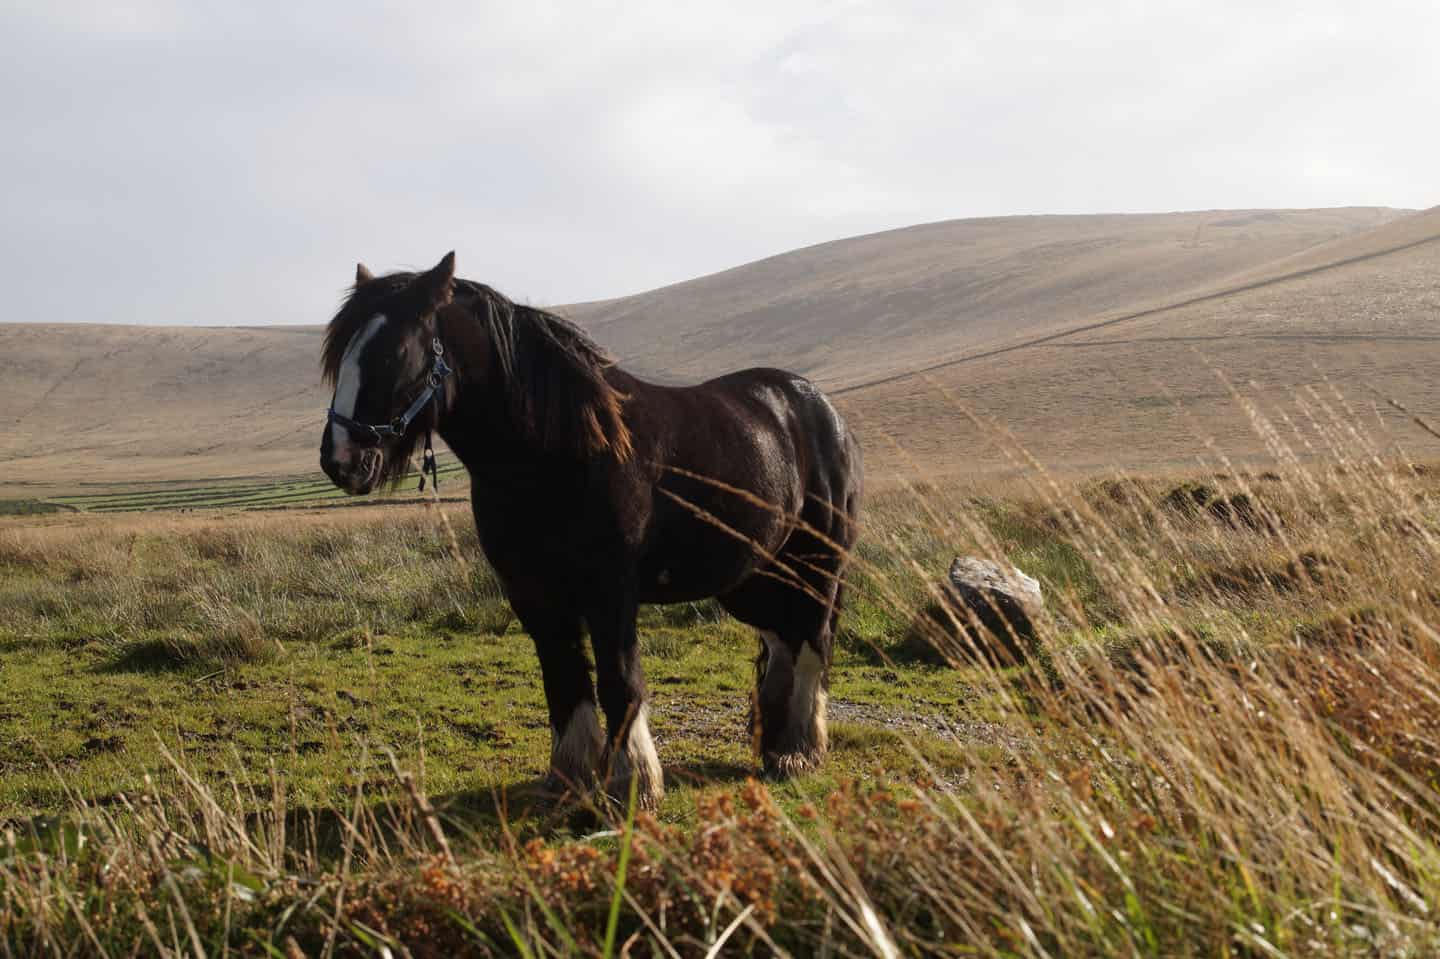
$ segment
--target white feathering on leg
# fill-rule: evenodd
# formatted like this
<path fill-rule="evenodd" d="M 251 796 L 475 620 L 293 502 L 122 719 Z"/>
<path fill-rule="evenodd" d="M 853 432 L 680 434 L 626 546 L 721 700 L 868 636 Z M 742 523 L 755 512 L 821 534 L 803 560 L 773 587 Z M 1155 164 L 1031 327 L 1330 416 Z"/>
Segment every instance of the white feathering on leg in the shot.
<path fill-rule="evenodd" d="M 828 696 L 824 686 L 824 661 L 809 642 L 803 644 L 795 663 L 794 677 L 789 704 L 789 734 L 787 740 L 801 745 L 802 751 L 808 754 L 823 754 L 828 746 L 828 733 L 826 719 Z"/>
<path fill-rule="evenodd" d="M 663 771 L 648 723 L 648 704 L 641 704 L 630 724 L 624 747 L 617 751 L 612 763 L 612 789 L 617 799 L 624 800 L 628 794 L 629 778 L 635 776 L 637 801 L 641 808 L 653 808 L 658 805 L 664 794 Z"/>
<path fill-rule="evenodd" d="M 603 751 L 604 741 L 595 704 L 589 700 L 582 700 L 574 707 L 562 733 L 552 728 L 552 748 L 551 771 L 567 785 L 587 788 L 592 782 Z"/>
<path fill-rule="evenodd" d="M 765 672 L 756 697 L 761 704 L 783 698 L 786 705 L 783 731 L 772 739 L 762 758 L 768 771 L 784 776 L 806 772 L 818 766 L 828 748 L 828 731 L 826 723 L 828 696 L 824 686 L 825 670 L 823 659 L 810 642 L 803 643 L 799 655 L 792 658 L 789 648 L 774 632 L 762 630 L 758 633 L 767 646 L 768 654 Z M 757 719 L 762 725 L 767 718 L 762 714 Z"/>

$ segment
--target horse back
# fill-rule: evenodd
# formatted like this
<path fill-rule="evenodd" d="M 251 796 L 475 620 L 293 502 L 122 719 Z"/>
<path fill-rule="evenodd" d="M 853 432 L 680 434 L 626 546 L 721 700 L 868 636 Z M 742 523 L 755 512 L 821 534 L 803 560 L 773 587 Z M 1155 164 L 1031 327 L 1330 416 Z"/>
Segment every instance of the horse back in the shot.
<path fill-rule="evenodd" d="M 753 368 L 730 373 L 691 387 L 666 388 L 659 405 L 666 410 L 666 440 L 658 458 L 668 466 L 730 483 L 794 512 L 805 495 L 824 495 L 829 488 L 843 486 L 858 478 L 858 446 L 836 408 L 816 385 L 798 374 L 771 368 Z"/>
<path fill-rule="evenodd" d="M 631 386 L 626 415 L 639 453 L 650 470 L 650 519 L 646 535 L 647 563 L 676 573 L 703 555 L 717 579 L 748 575 L 759 556 L 777 553 L 800 522 L 829 529 L 836 517 L 853 512 L 862 482 L 858 446 L 840 415 L 822 392 L 805 378 L 782 370 L 761 368 L 738 371 L 689 387 L 659 387 L 638 383 Z M 706 575 L 705 588 L 714 590 L 718 583 Z"/>

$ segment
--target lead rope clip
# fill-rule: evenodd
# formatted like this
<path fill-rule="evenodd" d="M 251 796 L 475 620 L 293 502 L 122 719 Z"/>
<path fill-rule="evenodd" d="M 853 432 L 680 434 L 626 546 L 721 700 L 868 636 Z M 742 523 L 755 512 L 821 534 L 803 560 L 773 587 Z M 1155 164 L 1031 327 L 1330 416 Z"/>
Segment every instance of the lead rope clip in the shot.
<path fill-rule="evenodd" d="M 430 473 L 430 483 L 438 496 L 438 465 L 433 447 L 432 431 L 427 430 L 426 440 L 422 458 L 422 463 L 418 488 L 419 492 L 424 492 L 426 488 L 426 471 Z"/>

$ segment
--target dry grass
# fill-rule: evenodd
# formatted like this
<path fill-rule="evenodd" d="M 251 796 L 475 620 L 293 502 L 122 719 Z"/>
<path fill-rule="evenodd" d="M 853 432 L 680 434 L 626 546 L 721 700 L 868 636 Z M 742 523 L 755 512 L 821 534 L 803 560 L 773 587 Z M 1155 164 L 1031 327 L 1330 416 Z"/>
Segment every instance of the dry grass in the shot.
<path fill-rule="evenodd" d="M 73 792 L 58 826 L 8 829 L 0 841 L 0 954 L 326 954 L 495 955 L 935 954 L 1018 955 L 1433 955 L 1440 941 L 1440 588 L 1440 494 L 1434 472 L 1385 457 L 1340 413 L 1312 424 L 1329 445 L 1301 459 L 1278 438 L 1294 436 L 1252 409 L 1251 422 L 1280 465 L 1256 472 L 1220 464 L 1207 475 L 1059 483 L 1033 467 L 1005 498 L 931 485 L 879 496 L 869 512 L 843 644 L 903 670 L 917 634 L 953 663 L 955 686 L 986 707 L 991 736 L 960 725 L 951 733 L 944 769 L 932 765 L 917 738 L 882 738 L 872 767 L 811 796 L 805 785 L 698 788 L 686 818 L 602 817 L 598 831 L 523 839 L 516 823 L 470 832 L 437 815 L 425 791 L 424 762 L 397 764 L 382 742 L 357 738 L 344 804 L 293 807 L 278 768 L 238 768 L 224 781 L 193 774 L 182 755 L 167 751 L 168 778 L 101 804 Z M 133 549 L 173 548 L 216 564 L 189 601 L 244 657 L 283 655 L 286 642 L 305 642 L 288 604 L 299 589 L 343 591 L 347 575 L 372 581 L 378 570 L 346 569 L 352 557 L 378 553 L 384 563 L 448 547 L 419 514 L 339 512 L 308 516 L 122 521 L 101 538 L 63 519 L 7 528 L 0 540 L 4 568 L 82 571 L 50 598 L 122 577 Z M 987 638 L 927 609 L 945 608 L 931 574 L 957 550 L 1006 557 L 1043 579 L 1050 609 L 1022 663 L 1006 666 L 967 651 Z M 415 590 L 416 602 L 464 594 L 467 579 L 444 571 Z M 116 604 L 117 616 L 144 616 L 153 596 Z M 174 523 L 168 538 L 145 537 L 156 522 Z M 846 727 L 841 739 L 880 735 Z"/>

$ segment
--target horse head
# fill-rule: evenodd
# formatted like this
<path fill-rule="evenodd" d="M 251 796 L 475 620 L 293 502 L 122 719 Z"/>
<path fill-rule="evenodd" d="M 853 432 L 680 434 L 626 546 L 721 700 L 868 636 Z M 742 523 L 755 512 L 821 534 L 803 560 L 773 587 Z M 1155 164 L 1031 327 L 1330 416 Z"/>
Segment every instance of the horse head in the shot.
<path fill-rule="evenodd" d="M 422 273 L 399 273 L 376 278 L 360 263 L 351 293 L 326 330 L 322 361 L 325 377 L 336 388 L 321 446 L 321 467 L 336 485 L 351 494 L 367 494 L 383 482 L 395 483 L 406 474 L 419 437 L 434 428 L 445 402 L 449 369 L 435 314 L 453 298 L 455 258 L 452 251 L 434 267 Z"/>

